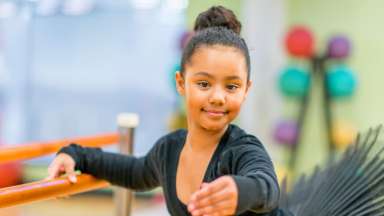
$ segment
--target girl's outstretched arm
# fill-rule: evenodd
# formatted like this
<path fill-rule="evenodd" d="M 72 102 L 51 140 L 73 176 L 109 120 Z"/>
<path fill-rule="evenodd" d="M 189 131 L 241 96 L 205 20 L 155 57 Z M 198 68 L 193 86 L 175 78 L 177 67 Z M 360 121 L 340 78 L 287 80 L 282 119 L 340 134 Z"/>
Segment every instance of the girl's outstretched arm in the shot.
<path fill-rule="evenodd" d="M 137 190 L 148 190 L 156 187 L 160 185 L 159 179 L 160 171 L 158 157 L 161 140 L 159 140 L 146 156 L 140 157 L 129 156 L 116 153 L 104 152 L 99 148 L 93 148 L 83 147 L 76 144 L 72 144 L 61 149 L 48 169 L 49 174 L 49 178 L 57 177 L 60 172 L 67 173 L 71 181 L 75 182 L 73 170 L 80 170 L 81 172 L 90 174 L 98 178 L 106 180 L 116 185 Z M 73 159 L 72 163 L 68 158 Z M 63 157 L 68 159 L 62 160 Z"/>

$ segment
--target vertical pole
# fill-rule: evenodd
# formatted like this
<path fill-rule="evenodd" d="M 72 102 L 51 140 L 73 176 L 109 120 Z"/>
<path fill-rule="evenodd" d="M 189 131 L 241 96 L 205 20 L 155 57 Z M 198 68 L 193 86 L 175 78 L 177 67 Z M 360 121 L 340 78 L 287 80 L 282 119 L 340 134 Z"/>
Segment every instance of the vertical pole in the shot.
<path fill-rule="evenodd" d="M 309 104 L 310 96 L 312 88 L 312 87 L 315 83 L 314 82 L 315 79 L 312 77 L 315 77 L 318 63 L 318 57 L 314 56 L 310 61 L 311 61 L 311 70 L 309 71 L 310 81 L 309 85 L 308 90 L 302 98 L 301 98 L 299 111 L 298 115 L 297 126 L 298 135 L 297 136 L 296 143 L 294 143 L 290 156 L 289 161 L 289 166 L 290 170 L 292 173 L 293 178 L 296 178 L 297 172 L 296 174 L 297 162 L 297 158 L 299 148 L 299 144 L 301 143 L 303 136 L 303 130 Z"/>
<path fill-rule="evenodd" d="M 324 101 L 323 99 L 324 107 L 324 115 L 325 119 L 326 129 L 328 140 L 328 150 L 329 158 L 330 162 L 334 162 L 335 158 L 335 144 L 333 138 L 333 130 L 334 126 L 332 108 L 331 110 L 332 105 L 331 100 L 332 99 L 328 88 L 328 84 L 327 73 L 325 67 L 325 61 L 328 59 L 325 57 L 323 57 L 320 62 L 318 70 L 320 72 L 323 84 L 323 93 Z"/>
<path fill-rule="evenodd" d="M 139 123 L 139 118 L 137 114 L 131 113 L 122 113 L 118 115 L 117 119 L 119 138 L 119 149 L 121 154 L 133 154 L 133 146 L 134 130 Z M 133 198 L 132 192 L 128 189 L 122 188 L 116 188 L 115 194 L 116 216 L 131 216 L 131 206 Z"/>

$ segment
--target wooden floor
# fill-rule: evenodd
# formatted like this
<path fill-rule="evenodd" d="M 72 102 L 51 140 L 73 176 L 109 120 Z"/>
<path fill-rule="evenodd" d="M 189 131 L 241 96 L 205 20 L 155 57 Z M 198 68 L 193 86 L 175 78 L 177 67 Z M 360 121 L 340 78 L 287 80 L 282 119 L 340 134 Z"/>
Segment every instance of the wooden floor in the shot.
<path fill-rule="evenodd" d="M 53 200 L 37 202 L 16 207 L 0 209 L 0 216 L 72 216 L 87 216 L 87 214 L 94 216 L 114 216 L 114 205 L 112 195 L 85 194 L 87 195 L 79 195 L 64 199 Z M 169 215 L 166 209 L 164 201 L 161 199 L 155 199 L 135 198 L 132 215 L 135 216 L 156 216 Z"/>

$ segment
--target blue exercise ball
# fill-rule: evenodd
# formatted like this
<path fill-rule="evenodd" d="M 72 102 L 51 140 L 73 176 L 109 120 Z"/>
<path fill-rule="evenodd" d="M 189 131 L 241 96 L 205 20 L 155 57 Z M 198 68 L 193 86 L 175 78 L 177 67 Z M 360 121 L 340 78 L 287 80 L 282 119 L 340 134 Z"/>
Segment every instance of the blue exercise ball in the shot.
<path fill-rule="evenodd" d="M 170 83 L 172 88 L 174 91 L 177 96 L 178 94 L 176 86 L 175 74 L 179 71 L 180 71 L 181 67 L 179 63 L 178 63 L 174 65 L 170 71 L 169 76 Z"/>
<path fill-rule="evenodd" d="M 310 76 L 308 72 L 301 68 L 293 66 L 291 66 L 284 69 L 279 79 L 279 87 L 283 94 L 290 97 L 302 97 L 306 95 L 308 91 L 310 83 Z"/>
<path fill-rule="evenodd" d="M 327 81 L 327 85 L 328 91 L 331 97 L 338 98 L 347 97 L 351 96 L 354 92 L 356 88 L 357 84 L 357 80 L 352 70 L 346 66 L 342 65 L 336 67 L 334 67 L 327 73 L 326 77 Z"/>

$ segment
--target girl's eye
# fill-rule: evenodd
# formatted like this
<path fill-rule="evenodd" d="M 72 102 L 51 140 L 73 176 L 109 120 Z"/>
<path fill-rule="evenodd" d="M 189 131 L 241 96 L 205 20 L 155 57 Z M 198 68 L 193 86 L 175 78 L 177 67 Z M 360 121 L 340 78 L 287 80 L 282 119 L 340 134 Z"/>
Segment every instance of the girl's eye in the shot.
<path fill-rule="evenodd" d="M 209 83 L 206 81 L 199 81 L 197 84 L 198 86 L 202 88 L 206 88 L 209 87 Z"/>
<path fill-rule="evenodd" d="M 230 84 L 226 86 L 226 88 L 232 91 L 233 91 L 239 88 L 239 86 L 234 84 Z"/>

